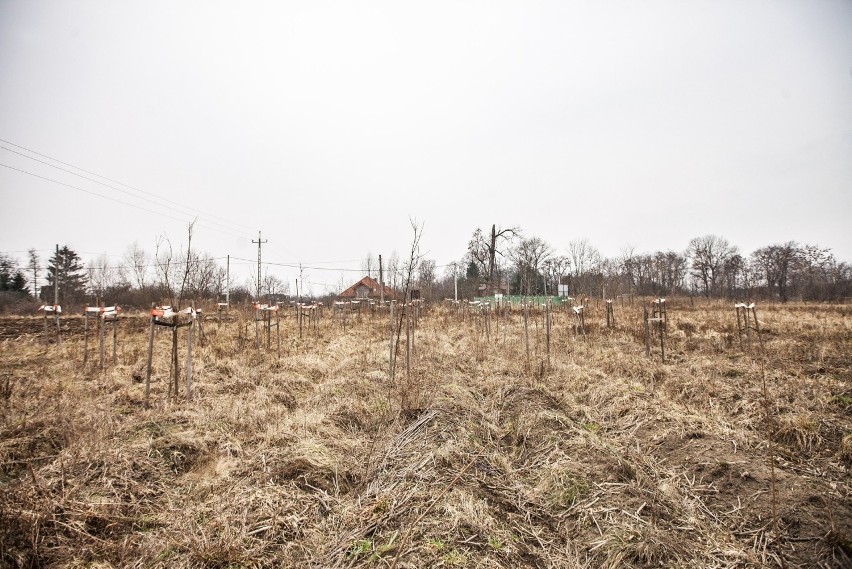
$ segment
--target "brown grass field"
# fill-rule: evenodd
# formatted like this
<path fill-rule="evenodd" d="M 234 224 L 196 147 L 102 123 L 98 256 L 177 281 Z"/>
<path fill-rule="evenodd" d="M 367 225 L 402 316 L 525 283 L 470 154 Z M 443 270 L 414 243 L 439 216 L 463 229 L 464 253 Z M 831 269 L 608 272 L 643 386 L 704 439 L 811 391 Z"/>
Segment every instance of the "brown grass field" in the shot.
<path fill-rule="evenodd" d="M 170 336 L 157 334 L 150 408 L 143 401 L 148 319 L 142 314 L 125 318 L 119 335 L 118 364 L 99 369 L 94 347 L 84 370 L 80 316 L 63 315 L 64 337 L 60 346 L 43 344 L 40 318 L 2 318 L 0 327 L 0 567 L 851 567 L 852 559 L 852 307 L 832 305 L 758 305 L 764 349 L 741 350 L 733 304 L 676 299 L 670 305 L 666 362 L 661 364 L 658 347 L 645 357 L 639 304 L 615 307 L 616 330 L 605 329 L 602 307 L 591 306 L 588 337 L 575 336 L 568 312 L 554 312 L 551 364 L 547 366 L 541 313 L 530 317 L 530 372 L 526 368 L 522 312 L 512 311 L 509 324 L 492 319 L 489 339 L 474 315 L 465 321 L 442 305 L 426 309 L 415 332 L 410 375 L 406 372 L 404 330 L 395 382 L 388 378 L 388 316 L 352 319 L 345 331 L 326 316 L 317 335 L 300 339 L 292 318 L 282 320 L 282 351 L 255 349 L 253 323 L 247 341 L 241 341 L 248 312 L 220 325 L 206 320 L 206 342 L 193 348 L 194 399 L 179 398 L 167 397 Z"/>

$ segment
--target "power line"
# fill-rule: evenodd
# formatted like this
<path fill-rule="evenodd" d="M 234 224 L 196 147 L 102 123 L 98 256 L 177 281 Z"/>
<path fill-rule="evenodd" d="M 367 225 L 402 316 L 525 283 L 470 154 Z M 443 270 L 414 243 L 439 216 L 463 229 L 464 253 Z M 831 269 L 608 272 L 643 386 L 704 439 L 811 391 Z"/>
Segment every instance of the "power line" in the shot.
<path fill-rule="evenodd" d="M 357 273 L 364 272 L 360 269 L 335 268 L 333 267 L 321 267 L 300 265 L 297 263 L 279 263 L 266 261 L 261 264 L 267 265 L 301 269 L 306 269 L 324 271 L 358 272 Z M 255 261 L 232 256 L 231 259 L 234 259 L 254 263 Z"/>
<path fill-rule="evenodd" d="M 166 261 L 142 265 L 113 265 L 97 267 L 99 266 L 88 266 L 84 267 L 84 270 L 98 270 L 103 271 L 125 269 L 156 268 L 160 268 L 168 266 L 181 266 L 194 263 L 205 263 L 211 261 L 218 261 L 226 259 L 226 257 L 217 257 L 213 258 L 196 259 L 180 261 L 173 260 L 166 262 Z"/>
<path fill-rule="evenodd" d="M 0 165 L 9 169 L 54 183 L 92 195 L 106 199 L 151 213 L 164 216 L 177 221 L 184 222 L 185 220 L 168 215 L 162 212 L 155 211 L 108 196 L 69 184 L 50 178 L 11 166 L 6 164 L 0 163 Z"/>
<path fill-rule="evenodd" d="M 120 204 L 125 205 L 151 213 L 172 219 L 186 224 L 187 220 L 178 218 L 159 211 L 152 210 L 141 206 L 120 200 L 111 196 L 104 195 L 50 178 L 11 166 L 0 162 L 0 166 L 28 175 L 85 193 L 112 201 Z M 242 238 L 245 236 L 231 232 L 233 231 L 208 226 L 201 224 L 204 227 L 217 231 L 228 233 L 236 237 Z"/>
<path fill-rule="evenodd" d="M 282 246 L 280 246 L 274 241 L 273 241 L 269 243 L 272 247 L 287 255 L 297 256 L 297 255 L 288 249 Z"/>
<path fill-rule="evenodd" d="M 86 173 L 120 185 L 138 192 L 184 208 L 196 211 L 195 208 L 190 208 L 170 199 L 162 197 L 152 193 L 97 173 L 60 160 L 39 152 L 7 140 L 0 138 L 0 142 L 6 143 L 31 153 Z M 252 228 L 229 219 L 218 216 L 199 210 L 198 211 L 208 216 L 217 218 L 232 224 L 238 226 L 251 230 Z M 21 154 L 23 156 L 31 158 Z"/>
<path fill-rule="evenodd" d="M 142 196 L 138 196 L 128 191 L 78 173 L 49 163 L 5 147 L 0 145 L 2 149 L 13 153 L 23 157 L 59 170 L 98 184 L 129 196 L 133 198 L 148 202 L 160 207 L 166 207 L 161 203 L 151 199 Z M 192 210 L 179 212 L 185 215 L 195 215 L 194 209 L 179 205 L 183 210 Z M 218 222 L 209 219 L 207 223 L 213 223 L 221 226 L 229 231 L 233 229 Z M 163 201 L 175 203 L 168 199 Z"/>

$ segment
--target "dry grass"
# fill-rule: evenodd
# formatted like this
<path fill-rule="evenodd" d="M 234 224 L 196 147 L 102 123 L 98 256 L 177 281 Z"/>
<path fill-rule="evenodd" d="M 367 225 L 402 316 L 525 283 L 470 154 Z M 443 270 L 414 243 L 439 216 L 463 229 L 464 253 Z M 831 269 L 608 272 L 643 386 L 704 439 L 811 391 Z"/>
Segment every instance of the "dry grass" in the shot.
<path fill-rule="evenodd" d="M 759 306 L 765 349 L 768 402 L 763 400 L 757 344 L 752 357 L 740 350 L 733 307 L 678 299 L 669 307 L 670 329 L 666 364 L 644 356 L 639 306 L 616 306 L 617 330 L 606 330 L 603 306 L 590 308 L 588 337 L 575 337 L 568 313 L 555 313 L 550 369 L 540 314 L 530 324 L 531 370 L 526 372 L 522 319 L 515 311 L 504 336 L 505 322 L 491 321 L 491 342 L 481 335 L 477 322 L 437 307 L 425 314 L 417 331 L 410 378 L 400 353 L 396 384 L 388 382 L 388 325 L 383 318 L 350 322 L 346 332 L 324 320 L 317 339 L 300 339 L 291 319 L 282 322 L 282 354 L 254 349 L 253 328 L 241 343 L 238 323 L 207 323 L 207 344 L 194 347 L 194 400 L 167 399 L 169 339 L 158 336 L 151 407 L 146 409 L 141 375 L 147 338 L 144 318 L 128 318 L 120 334 L 118 366 L 81 370 L 82 340 L 71 318 L 61 347 L 41 344 L 39 319 L 0 321 L 0 566 L 126 567 L 774 567 L 836 567 L 852 565 L 852 506 L 849 471 L 852 466 L 852 312 L 848 306 L 800 305 Z M 773 533 L 768 433 L 774 440 L 778 534 Z"/>

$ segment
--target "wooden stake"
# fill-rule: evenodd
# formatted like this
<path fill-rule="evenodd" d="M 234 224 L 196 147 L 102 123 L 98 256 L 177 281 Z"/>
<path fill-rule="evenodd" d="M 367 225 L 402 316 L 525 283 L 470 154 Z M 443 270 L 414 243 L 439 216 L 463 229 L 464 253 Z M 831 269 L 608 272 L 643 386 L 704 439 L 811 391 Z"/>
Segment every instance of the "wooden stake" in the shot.
<path fill-rule="evenodd" d="M 88 304 L 85 304 L 83 309 L 84 331 L 84 347 L 83 368 L 85 369 L 87 363 L 88 355 Z"/>
<path fill-rule="evenodd" d="M 193 333 L 195 325 L 195 307 L 193 302 L 191 306 L 192 310 L 190 314 L 190 324 L 188 327 L 188 341 L 187 348 L 186 369 L 185 390 L 185 394 L 187 401 L 192 399 L 191 389 L 192 369 L 192 355 Z"/>
<path fill-rule="evenodd" d="M 506 343 L 506 339 L 508 324 L 508 303 L 505 303 L 503 308 L 504 316 L 504 333 L 503 338 L 504 344 Z"/>
<path fill-rule="evenodd" d="M 201 308 L 196 310 L 196 321 L 198 326 L 200 347 L 203 347 L 205 342 L 206 337 L 205 332 L 203 328 L 203 312 Z"/>
<path fill-rule="evenodd" d="M 172 329 L 172 359 L 173 377 L 174 397 L 178 397 L 179 375 L 178 341 L 178 316 L 174 315 L 174 325 Z M 170 396 L 172 391 L 170 385 Z"/>
<path fill-rule="evenodd" d="M 735 306 L 737 319 L 738 331 L 738 338 L 741 352 L 743 348 L 742 338 L 743 330 L 741 314 L 741 308 L 739 304 Z"/>
<path fill-rule="evenodd" d="M 98 320 L 99 342 L 99 352 L 100 368 L 104 370 L 104 354 L 105 346 L 104 348 L 105 338 L 105 322 L 103 316 L 103 312 L 99 312 L 97 319 Z M 103 303 L 99 303 L 102 310 L 103 308 Z"/>
<path fill-rule="evenodd" d="M 389 378 L 392 383 L 394 379 L 394 360 L 393 347 L 394 325 L 394 306 L 395 304 L 393 300 L 391 300 L 389 308 L 390 321 L 389 330 Z"/>
<path fill-rule="evenodd" d="M 529 312 L 529 305 L 525 303 L 524 310 L 524 321 L 525 341 L 526 363 L 526 369 L 528 373 L 530 370 L 530 359 L 529 336 L 528 322 Z"/>
<path fill-rule="evenodd" d="M 752 348 L 751 336 L 750 309 L 746 308 L 745 315 L 744 313 L 745 320 L 745 324 L 746 334 L 749 350 L 750 352 Z"/>
<path fill-rule="evenodd" d="M 259 309 L 255 309 L 254 317 L 255 321 L 256 348 L 259 350 L 260 348 L 259 324 L 259 320 L 261 317 L 262 313 Z"/>
<path fill-rule="evenodd" d="M 547 365 L 548 371 L 551 367 L 551 302 L 548 298 L 546 305 L 546 343 Z"/>
<path fill-rule="evenodd" d="M 266 340 L 266 348 L 268 351 L 271 347 L 271 315 L 269 311 L 265 311 L 264 317 L 265 321 Z"/>
<path fill-rule="evenodd" d="M 155 323 L 155 317 L 152 313 L 151 317 L 149 334 L 147 358 L 146 380 L 145 389 L 145 400 L 146 408 L 149 404 L 150 382 L 152 368 L 152 362 L 153 346 Z M 152 303 L 152 312 L 155 307 L 155 303 Z"/>
<path fill-rule="evenodd" d="M 411 305 L 410 303 L 405 307 L 406 319 L 406 367 L 407 379 L 410 380 L 410 374 L 411 370 L 410 367 L 411 345 Z"/>
<path fill-rule="evenodd" d="M 55 322 L 56 326 L 57 340 L 57 347 L 61 346 L 61 330 L 60 323 L 59 314 L 58 310 L 55 310 L 54 313 Z"/>

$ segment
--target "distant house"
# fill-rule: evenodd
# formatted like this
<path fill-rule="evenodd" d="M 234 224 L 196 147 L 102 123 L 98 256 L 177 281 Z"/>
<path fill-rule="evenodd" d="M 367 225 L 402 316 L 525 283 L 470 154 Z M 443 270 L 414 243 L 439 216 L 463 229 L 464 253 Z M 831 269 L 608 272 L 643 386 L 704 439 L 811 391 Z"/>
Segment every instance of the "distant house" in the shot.
<path fill-rule="evenodd" d="M 381 284 L 369 276 L 366 276 L 357 282 L 338 295 L 338 298 L 350 300 L 355 299 L 381 299 Z M 398 300 L 400 295 L 395 291 L 386 285 L 384 287 L 384 300 Z"/>

